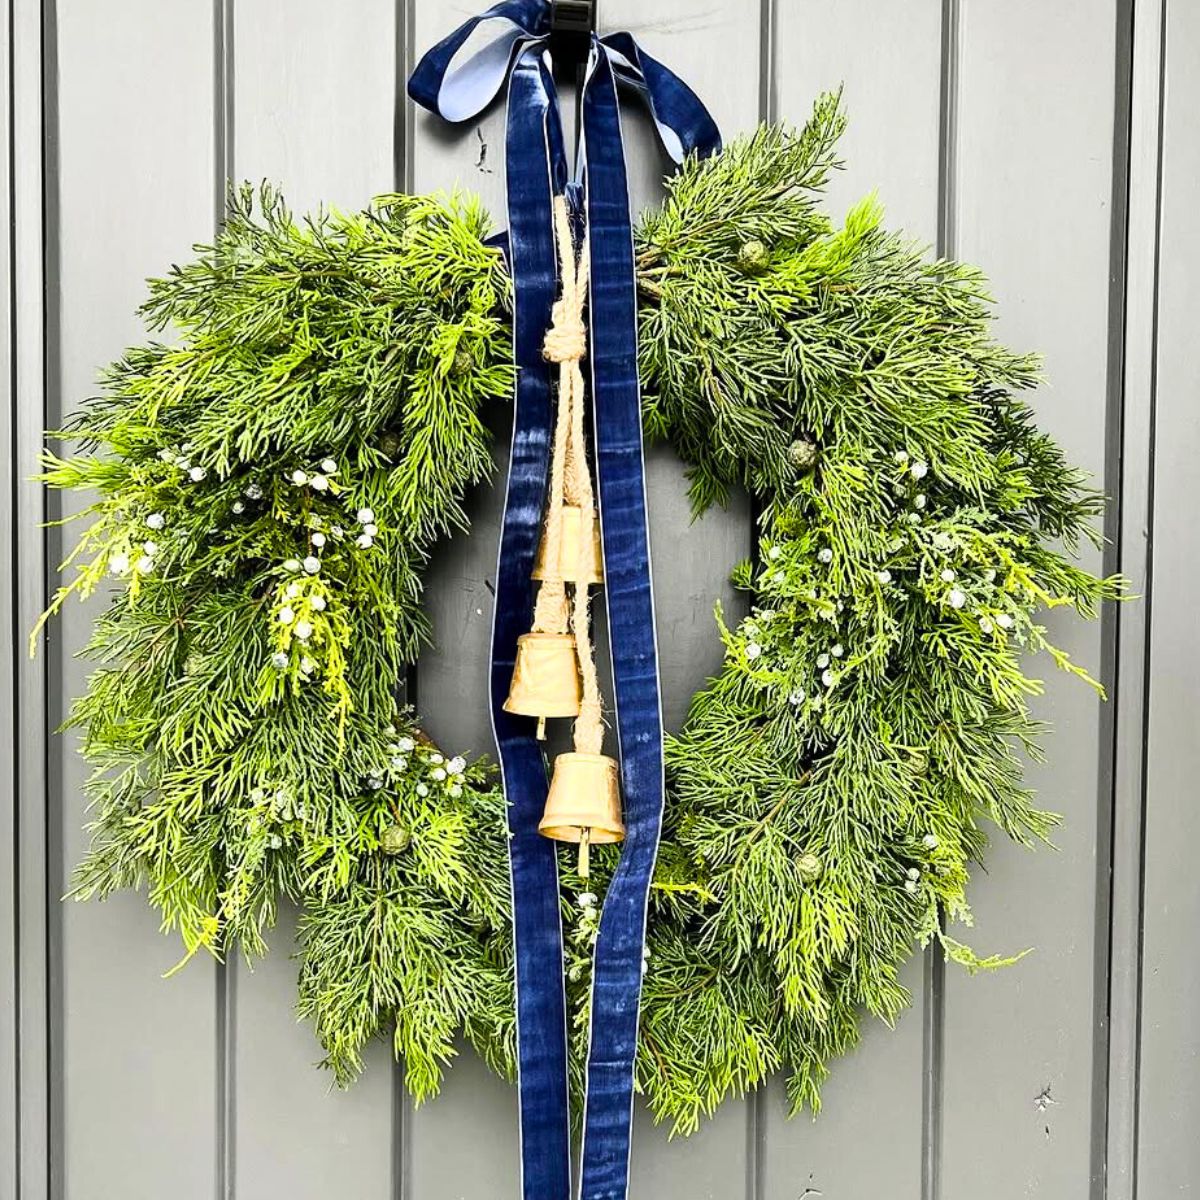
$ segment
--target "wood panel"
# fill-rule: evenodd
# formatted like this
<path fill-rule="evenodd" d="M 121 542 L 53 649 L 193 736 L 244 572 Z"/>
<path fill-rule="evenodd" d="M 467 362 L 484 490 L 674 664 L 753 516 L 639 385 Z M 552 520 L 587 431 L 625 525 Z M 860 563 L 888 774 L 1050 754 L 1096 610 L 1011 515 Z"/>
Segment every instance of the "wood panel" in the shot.
<path fill-rule="evenodd" d="M 933 245 L 938 233 L 942 8 L 940 0 L 911 0 L 884 7 L 862 0 L 830 6 L 807 0 L 779 7 L 777 47 L 779 118 L 797 125 L 804 122 L 818 93 L 842 87 L 849 125 L 840 149 L 846 168 L 831 181 L 827 208 L 836 221 L 865 194 L 876 190 L 886 210 L 888 222 Z M 924 1077 L 925 979 L 921 955 L 916 954 L 901 976 L 914 1000 L 893 1031 L 878 1023 L 867 1024 L 860 1049 L 834 1066 L 821 1115 L 813 1122 L 805 1115 L 788 1124 L 782 1084 L 775 1088 L 766 1107 L 762 1158 L 763 1196 L 768 1200 L 794 1200 L 809 1188 L 830 1196 L 890 1195 L 916 1198 L 921 1190 Z"/>
<path fill-rule="evenodd" d="M 1048 765 L 1028 770 L 1042 803 L 1066 816 L 1054 850 L 1030 854 L 997 838 L 986 875 L 972 889 L 977 922 L 970 939 L 983 951 L 1035 948 L 1033 955 L 1012 969 L 973 979 L 947 967 L 942 1184 L 946 1196 L 969 1195 L 984 1187 L 998 1194 L 1052 1195 L 1063 1200 L 1092 1195 L 1093 1086 L 1103 1082 L 1103 1053 L 1098 1053 L 1096 1023 L 1106 1004 L 1094 981 L 1098 955 L 1106 956 L 1108 931 L 1097 886 L 1097 853 L 1105 854 L 1099 811 L 1108 805 L 1107 748 L 1099 701 L 1088 689 L 1039 662 L 1048 686 L 1035 711 L 1053 724 Z M 1043 350 L 1048 383 L 1034 398 L 1041 422 L 1077 462 L 1105 483 L 1111 215 L 1116 7 L 1110 0 L 1013 1 L 1004 5 L 963 5 L 957 106 L 957 253 L 988 270 L 999 305 L 998 335 L 1014 346 Z M 1100 624 L 1083 625 L 1066 614 L 1049 614 L 1050 635 L 1076 659 L 1099 671 L 1104 657 Z M 1089 569 L 1101 570 L 1101 554 L 1089 551 L 1083 558 Z"/>
<path fill-rule="evenodd" d="M 94 391 L 98 369 L 143 334 L 133 312 L 144 296 L 143 279 L 178 258 L 213 226 L 213 6 L 165 5 L 148 0 L 100 6 L 81 0 L 59 2 L 50 61 L 57 63 L 57 125 L 48 131 L 50 210 L 47 293 L 50 321 L 48 420 L 53 423 Z M 61 1155 L 61 1195 L 77 1200 L 171 1196 L 209 1200 L 216 1190 L 217 1103 L 214 966 L 198 961 L 168 983 L 159 977 L 182 956 L 178 941 L 158 936 L 155 918 L 141 896 L 123 894 L 102 905 L 55 904 L 85 846 L 82 783 L 86 773 L 72 737 L 58 737 L 50 743 L 49 771 L 61 841 L 52 851 L 48 901 L 60 933 L 49 944 L 59 989 L 54 1055 L 56 1112 L 54 1155 Z M 74 658 L 99 607 L 73 607 L 51 633 L 49 726 L 57 725 L 68 699 L 84 691 L 87 666 Z M 52 534 L 48 554 L 57 562 L 62 539 Z"/>
<path fill-rule="evenodd" d="M 352 210 L 393 187 L 393 119 L 396 79 L 395 15 L 392 0 L 344 0 L 334 21 L 322 0 L 257 0 L 236 6 L 232 37 L 233 88 L 229 170 L 234 180 L 270 180 L 280 186 L 294 212 L 303 213 L 321 206 Z M 319 1200 L 334 1194 L 379 1200 L 392 1194 L 392 1069 L 388 1047 L 381 1042 L 370 1048 L 366 1073 L 349 1092 L 333 1090 L 330 1077 L 314 1067 L 321 1054 L 308 1023 L 298 1024 L 292 1015 L 296 993 L 296 965 L 292 958 L 296 914 L 288 908 L 270 940 L 271 954 L 251 969 L 242 961 L 230 963 L 230 1079 L 231 1181 L 238 1200 Z"/>
<path fill-rule="evenodd" d="M 1200 90 L 1200 11 L 1193 5 L 1174 0 L 1165 5 L 1165 81 L 1162 135 L 1157 381 L 1155 406 L 1153 544 L 1154 582 L 1151 605 L 1149 729 L 1147 752 L 1140 1097 L 1137 1195 L 1147 1198 L 1194 1195 L 1200 1183 L 1200 1147 L 1195 1136 L 1195 1115 L 1200 1105 L 1200 1039 L 1194 1014 L 1200 979 L 1194 948 L 1195 932 L 1200 922 L 1200 886 L 1194 860 L 1200 829 L 1195 799 L 1200 760 L 1196 702 L 1200 649 L 1195 610 L 1197 540 L 1195 518 L 1196 463 L 1200 460 L 1200 408 L 1197 404 L 1194 345 L 1196 315 L 1200 301 L 1200 248 L 1194 216 L 1200 185 L 1200 152 L 1193 122 Z"/>
<path fill-rule="evenodd" d="M 0 20 L 4 27 L 5 129 L 8 135 L 3 206 L 8 237 L 2 251 L 5 287 L 3 342 L 4 381 L 3 458 L 10 482 L 0 501 L 0 519 L 8 539 L 10 569 L 0 590 L 0 611 L 9 614 L 13 632 L 0 685 L 0 709 L 6 753 L 0 792 L 0 879 L 4 880 L 0 911 L 0 1080 L 0 1194 L 19 1196 L 47 1189 L 49 1182 L 49 992 L 47 875 L 46 734 L 46 660 L 30 662 L 15 631 L 31 626 L 45 598 L 45 548 L 38 524 L 45 516 L 42 490 L 26 478 L 19 465 L 32 459 L 41 443 L 44 414 L 45 342 L 42 167 L 43 103 L 40 6 L 28 0 L 16 0 Z"/>

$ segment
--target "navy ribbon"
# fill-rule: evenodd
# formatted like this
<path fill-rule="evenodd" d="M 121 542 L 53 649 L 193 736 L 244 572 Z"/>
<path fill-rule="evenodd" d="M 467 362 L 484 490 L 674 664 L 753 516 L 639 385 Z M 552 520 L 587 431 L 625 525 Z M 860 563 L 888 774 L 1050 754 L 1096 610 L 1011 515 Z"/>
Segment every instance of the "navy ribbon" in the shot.
<path fill-rule="evenodd" d="M 582 184 L 591 274 L 589 337 L 598 491 L 627 837 L 603 907 L 595 952 L 580 1194 L 583 1200 L 623 1200 L 627 1197 L 635 1062 L 648 896 L 660 835 L 664 794 L 661 715 L 645 492 L 637 344 L 637 299 L 631 217 L 618 98 L 619 86 L 633 87 L 645 99 L 667 153 L 678 163 L 689 153 L 711 154 L 721 146 L 716 124 L 692 90 L 624 32 L 593 40 L 583 94 L 581 155 L 583 181 L 571 182 L 549 52 L 550 0 L 507 0 L 461 26 L 424 56 L 408 83 L 413 100 L 453 123 L 473 119 L 493 103 L 507 81 L 506 191 L 509 227 L 508 256 L 515 284 L 514 357 L 518 369 L 512 447 L 500 548 L 491 658 L 491 708 L 508 808 L 514 916 L 523 1200 L 569 1200 L 571 1178 L 562 928 L 555 846 L 536 832 L 547 794 L 546 768 L 531 720 L 504 713 L 519 635 L 527 631 L 534 600 L 532 576 L 549 470 L 552 421 L 551 375 L 541 351 L 558 285 L 553 223 L 553 197 Z"/>

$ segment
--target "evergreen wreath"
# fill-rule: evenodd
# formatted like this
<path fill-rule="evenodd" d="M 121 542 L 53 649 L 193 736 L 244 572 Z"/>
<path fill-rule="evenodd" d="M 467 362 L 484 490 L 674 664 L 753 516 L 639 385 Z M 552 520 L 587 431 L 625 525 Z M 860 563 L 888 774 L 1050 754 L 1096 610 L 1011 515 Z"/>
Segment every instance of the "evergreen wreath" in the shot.
<path fill-rule="evenodd" d="M 688 161 L 637 235 L 645 426 L 686 460 L 696 515 L 744 489 L 760 511 L 760 554 L 734 571 L 751 604 L 737 625 L 720 624 L 725 660 L 667 746 L 670 797 L 651 910 L 638 1081 L 656 1115 L 686 1134 L 723 1101 L 786 1069 L 792 1107 L 817 1109 L 830 1060 L 856 1045 L 863 1012 L 891 1023 L 909 1001 L 898 970 L 915 949 L 934 941 L 971 971 L 1013 960 L 978 957 L 945 928 L 971 922 L 965 889 L 992 823 L 1023 844 L 1045 840 L 1056 823 L 1023 785 L 1021 753 L 1037 757 L 1040 730 L 1026 703 L 1042 686 L 1025 672 L 1031 650 L 1099 687 L 1048 640 L 1037 612 L 1064 604 L 1088 618 L 1124 584 L 1090 575 L 1072 560 L 1104 502 L 1036 424 L 1023 394 L 1036 384 L 1037 361 L 996 344 L 984 277 L 885 231 L 877 201 L 866 199 L 836 229 L 817 206 L 844 123 L 837 96 L 823 96 L 803 130 L 765 126 L 708 161 Z M 366 1042 L 389 1031 L 414 1097 L 432 1096 L 463 1035 L 498 1072 L 513 1073 L 514 1019 L 504 804 L 492 769 L 438 749 L 393 696 L 429 632 L 421 606 L 422 575 L 440 537 L 467 526 L 461 499 L 492 467 L 483 410 L 512 394 L 507 277 L 476 201 L 386 195 L 360 214 L 321 213 L 298 224 L 272 189 L 241 189 L 214 246 L 151 285 L 143 316 L 174 339 L 129 351 L 60 437 L 80 444 L 77 456 L 45 455 L 45 483 L 98 496 L 51 611 L 116 579 L 119 585 L 85 652 L 98 665 L 71 716 L 92 766 L 93 842 L 73 888 L 83 898 L 141 886 L 187 952 L 262 954 L 281 898 L 301 906 L 299 996 L 339 1084 L 354 1079 Z M 580 1085 L 597 904 L 619 852 L 599 846 L 588 885 L 562 854 L 576 1085 Z"/>

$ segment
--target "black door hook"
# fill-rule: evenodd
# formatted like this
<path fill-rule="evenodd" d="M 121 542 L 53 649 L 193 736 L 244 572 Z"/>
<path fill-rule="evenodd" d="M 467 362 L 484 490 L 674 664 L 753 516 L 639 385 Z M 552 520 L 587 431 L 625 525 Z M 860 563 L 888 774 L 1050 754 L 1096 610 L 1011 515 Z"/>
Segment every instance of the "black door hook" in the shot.
<path fill-rule="evenodd" d="M 596 28 L 597 12 L 597 0 L 552 0 L 551 29 L 551 52 L 556 61 L 564 65 L 581 65 L 586 62 L 590 51 L 591 37 Z"/>

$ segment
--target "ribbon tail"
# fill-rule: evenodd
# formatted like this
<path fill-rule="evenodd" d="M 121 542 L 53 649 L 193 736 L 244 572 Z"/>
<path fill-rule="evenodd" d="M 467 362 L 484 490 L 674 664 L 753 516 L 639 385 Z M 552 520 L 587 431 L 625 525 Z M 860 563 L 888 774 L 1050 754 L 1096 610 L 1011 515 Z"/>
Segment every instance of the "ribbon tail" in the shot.
<path fill-rule="evenodd" d="M 635 1066 L 649 889 L 660 838 L 664 792 L 662 728 L 644 474 L 640 386 L 637 367 L 637 304 L 629 195 L 614 70 L 606 52 L 597 51 L 585 90 L 583 115 L 588 244 L 592 270 L 591 355 L 598 485 L 606 578 L 606 596 L 627 831 L 620 861 L 605 900 L 595 952 L 581 1184 L 581 1200 L 626 1200 L 628 1185 Z"/>
<path fill-rule="evenodd" d="M 514 929 L 523 1200 L 570 1200 L 569 1102 L 563 944 L 556 848 L 537 831 L 547 795 L 546 768 L 528 718 L 509 715 L 503 708 L 513 673 L 519 635 L 525 631 L 533 601 L 532 572 L 540 530 L 549 459 L 551 424 L 551 381 L 541 350 L 557 288 L 557 265 L 551 216 L 555 176 L 566 169 L 554 160 L 562 141 L 546 134 L 558 121 L 552 82 L 537 50 L 530 47 L 517 58 L 510 86 L 506 164 L 510 230 L 509 251 L 517 286 L 514 301 L 514 354 L 518 372 L 510 462 L 497 573 L 491 656 L 491 708 L 507 803 Z"/>

